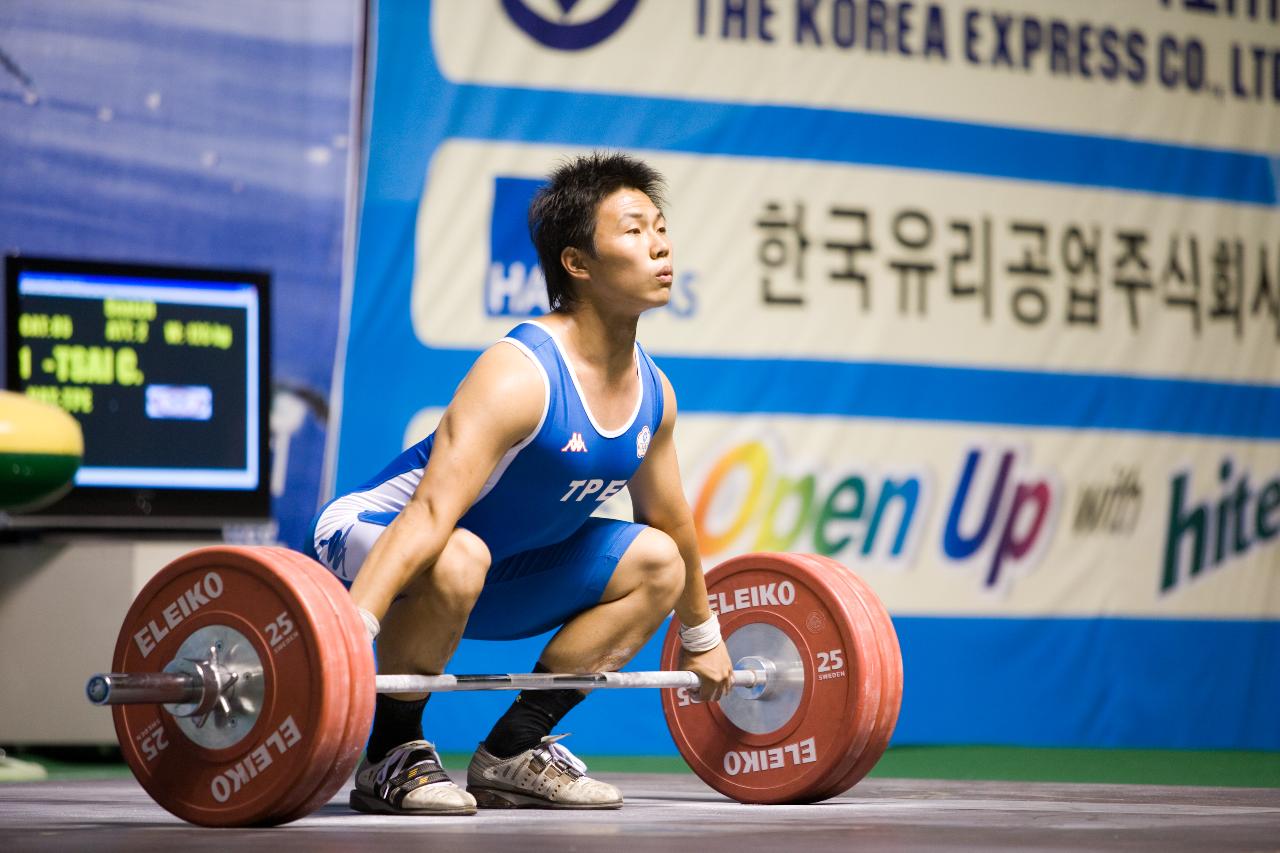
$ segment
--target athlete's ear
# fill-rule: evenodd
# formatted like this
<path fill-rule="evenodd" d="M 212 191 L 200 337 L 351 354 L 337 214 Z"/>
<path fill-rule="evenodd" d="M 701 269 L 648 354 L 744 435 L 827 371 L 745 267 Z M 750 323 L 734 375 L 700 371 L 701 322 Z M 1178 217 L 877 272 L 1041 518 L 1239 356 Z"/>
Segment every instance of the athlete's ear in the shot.
<path fill-rule="evenodd" d="M 587 253 L 577 248 L 570 246 L 563 249 L 560 258 L 563 267 L 572 278 L 581 281 L 589 281 L 590 275 L 586 265 Z"/>

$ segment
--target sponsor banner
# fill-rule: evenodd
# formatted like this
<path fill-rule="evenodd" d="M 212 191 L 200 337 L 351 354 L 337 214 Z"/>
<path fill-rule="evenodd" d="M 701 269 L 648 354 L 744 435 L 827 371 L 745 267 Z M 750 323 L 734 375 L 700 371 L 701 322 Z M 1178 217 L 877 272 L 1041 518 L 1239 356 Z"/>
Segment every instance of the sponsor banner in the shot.
<path fill-rule="evenodd" d="M 906 0 L 669 0 L 660 3 L 634 0 L 492 0 L 472 3 L 434 3 L 431 18 L 432 46 L 445 77 L 461 83 L 683 99 L 898 113 L 994 124 L 1047 128 L 1270 151 L 1280 131 L 1280 13 L 1274 4 L 1193 0 L 998 0 L 927 2 Z M 1143 103 L 1142 122 L 1134 122 L 1134 102 Z M 656 50 L 679 61 L 654 59 Z"/>
<path fill-rule="evenodd" d="M 482 3 L 381 3 L 368 162 L 347 353 L 337 485 L 353 487 L 432 427 L 479 350 L 546 307 L 540 272 L 525 233 L 526 203 L 551 165 L 576 153 L 605 148 L 636 153 L 667 173 L 677 276 L 670 306 L 641 320 L 640 339 L 680 391 L 679 449 L 707 563 L 760 547 L 829 552 L 868 578 L 893 610 L 910 673 L 898 741 L 1275 748 L 1273 655 L 1280 608 L 1275 591 L 1280 395 L 1273 369 L 1280 332 L 1279 103 L 1269 94 L 1278 24 L 1268 4 L 1145 0 L 1125 3 L 1012 0 L 933 3 L 849 0 L 494 0 Z M 499 657 L 537 655 L 538 639 L 517 645 L 463 644 L 453 666 L 486 672 Z M 638 733 L 628 748 L 671 751 L 667 738 L 627 713 L 577 735 L 604 744 L 621 719 Z M 626 517 L 625 490 L 604 509 Z M 657 660 L 652 642 L 635 665 Z"/>
<path fill-rule="evenodd" d="M 710 564 L 750 550 L 814 552 L 834 557 L 868 579 L 894 614 L 930 615 L 1113 616 L 1252 618 L 1280 616 L 1274 569 L 1280 562 L 1280 468 L 1273 444 L 1116 433 L 973 428 L 946 424 L 886 424 L 833 418 L 759 417 L 728 418 L 685 413 L 678 428 L 681 457 L 704 559 Z"/>
<path fill-rule="evenodd" d="M 642 321 L 642 340 L 655 353 L 932 363 L 1257 381 L 1272 378 L 1272 354 L 1280 334 L 1280 212 L 1273 208 L 877 167 L 641 152 L 671 182 L 667 210 L 676 274 L 670 304 Z M 546 312 L 545 283 L 527 232 L 526 211 L 541 176 L 574 148 L 451 139 L 437 150 L 430 165 L 418 210 L 412 304 L 415 335 L 429 347 L 484 347 L 520 320 Z"/>

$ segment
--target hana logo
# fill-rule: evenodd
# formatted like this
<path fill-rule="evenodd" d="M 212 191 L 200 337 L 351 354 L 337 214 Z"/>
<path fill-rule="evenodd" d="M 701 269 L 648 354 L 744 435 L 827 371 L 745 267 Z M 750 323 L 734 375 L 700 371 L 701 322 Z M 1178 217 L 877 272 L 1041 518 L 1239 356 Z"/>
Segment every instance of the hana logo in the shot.
<path fill-rule="evenodd" d="M 544 276 L 528 231 L 527 210 L 542 181 L 510 176 L 498 176 L 494 179 L 490 234 L 490 258 L 484 284 L 485 313 L 491 317 L 533 317 L 548 313 L 549 307 Z"/>
<path fill-rule="evenodd" d="M 647 452 L 651 439 L 651 435 L 649 427 L 645 425 L 637 436 L 636 443 L 636 454 L 638 458 L 643 459 Z"/>
<path fill-rule="evenodd" d="M 639 0 L 617 0 L 606 5 L 599 0 L 555 0 L 551 2 L 533 2 L 529 0 L 503 0 L 502 5 L 508 16 L 515 24 L 536 41 L 546 47 L 566 51 L 582 50 L 599 44 L 617 32 L 636 8 Z M 552 14 L 537 11 L 531 7 L 542 7 Z"/>

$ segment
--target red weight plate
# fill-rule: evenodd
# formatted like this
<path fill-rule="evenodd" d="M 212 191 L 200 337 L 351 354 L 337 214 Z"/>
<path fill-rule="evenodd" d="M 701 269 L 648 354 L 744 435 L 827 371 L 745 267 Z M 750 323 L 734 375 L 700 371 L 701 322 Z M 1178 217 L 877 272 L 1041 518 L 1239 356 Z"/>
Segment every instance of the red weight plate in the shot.
<path fill-rule="evenodd" d="M 843 782 L 870 753 L 883 753 L 883 747 L 877 745 L 882 725 L 889 713 L 886 697 L 888 656 L 883 639 L 884 631 L 874 612 L 866 608 L 850 580 L 852 573 L 842 565 L 810 554 L 786 554 L 787 559 L 806 566 L 808 571 L 829 581 L 838 591 L 856 630 L 859 655 L 853 655 L 853 661 L 863 656 L 874 661 L 865 674 L 854 683 L 850 709 L 850 719 L 860 721 L 860 736 L 849 741 L 849 751 L 821 783 L 815 782 L 814 801 L 827 799 L 848 789 L 854 782 Z M 836 660 L 833 654 L 818 666 L 827 670 L 816 677 L 828 679 L 856 678 L 855 669 L 846 665 L 847 652 L 841 649 L 842 659 Z"/>
<path fill-rule="evenodd" d="M 871 732 L 865 743 L 856 744 L 848 757 L 845 771 L 829 779 L 819 798 L 826 799 L 844 792 L 865 776 L 883 754 L 896 724 L 901 698 L 901 660 L 895 632 L 888 614 L 872 591 L 855 573 L 836 561 L 815 554 L 792 555 L 795 559 L 808 562 L 813 570 L 837 582 L 843 591 L 850 611 L 871 629 L 870 645 L 876 649 L 881 663 L 881 684 L 878 694 L 861 697 L 860 701 L 875 703 L 876 713 Z"/>
<path fill-rule="evenodd" d="M 146 729 L 158 722 L 165 742 L 164 760 L 152 768 L 125 749 L 136 776 L 159 803 L 185 819 L 212 825 L 271 824 L 282 810 L 291 809 L 310 793 L 313 768 L 331 764 L 340 731 L 342 686 L 305 676 L 302 671 L 323 672 L 345 648 L 330 624 L 323 600 L 311 584 L 303 583 L 265 549 L 216 548 L 186 556 L 166 570 L 166 585 L 186 597 L 186 605 L 164 613 L 173 624 L 158 622 L 144 638 L 169 629 L 174 634 L 154 651 L 154 668 L 161 668 L 184 638 L 207 626 L 229 626 L 241 632 L 259 655 L 263 666 L 264 688 L 257 725 L 243 740 L 221 749 L 186 738 L 176 721 L 158 706 L 152 706 L 154 718 L 140 722 Z M 211 765 L 206 791 L 191 782 L 166 778 L 204 764 Z M 205 602 L 183 591 L 193 577 L 210 590 L 216 576 L 218 595 Z M 268 612 L 244 605 L 252 599 L 257 605 L 260 586 L 272 587 L 277 595 L 266 603 L 283 608 Z M 117 717 L 117 730 L 124 745 L 130 727 L 137 731 L 136 707 Z M 118 659 L 131 633 L 126 628 L 118 645 Z M 153 602 L 166 600 L 168 593 L 161 588 Z M 146 589 L 134 609 L 150 599 Z M 143 649 L 135 635 L 133 654 Z M 122 667 L 137 669 L 137 664 L 126 661 Z M 132 614 L 125 626 L 137 624 Z M 190 618 L 175 619 L 190 610 Z"/>
<path fill-rule="evenodd" d="M 250 733 L 225 746 L 204 746 L 188 737 L 162 705 L 114 705 L 113 718 L 124 757 L 142 786 L 156 802 L 180 818 L 202 825 L 231 826 L 266 824 L 296 807 L 313 790 L 298 781 L 309 778 L 315 767 L 330 765 L 342 726 L 338 706 L 345 702 L 345 687 L 322 677 L 344 650 L 340 626 L 312 583 L 301 583 L 295 573 L 283 570 L 260 548 L 217 547 L 197 550 L 172 562 L 146 584 L 126 616 L 115 650 L 112 669 L 119 672 L 159 672 L 175 658 L 184 641 L 203 628 L 230 628 L 246 638 L 262 665 L 262 698 Z"/>
<path fill-rule="evenodd" d="M 847 790 L 863 778 L 881 758 L 891 739 L 900 712 L 903 686 L 903 665 L 900 646 L 890 616 L 872 590 L 856 574 L 850 573 L 847 577 L 855 587 L 861 584 L 864 593 L 862 597 L 865 605 L 869 611 L 879 611 L 875 617 L 881 626 L 879 633 L 882 652 L 884 679 L 884 690 L 880 717 L 877 721 L 876 733 L 849 774 L 832 788 L 829 796 L 836 796 Z"/>
<path fill-rule="evenodd" d="M 322 676 L 326 692 L 333 704 L 333 713 L 325 716 L 327 721 L 318 732 L 319 744 L 305 773 L 297 779 L 293 794 L 279 802 L 276 809 L 260 823 L 274 825 L 283 824 L 307 815 L 321 804 L 323 794 L 330 791 L 336 761 L 343 744 L 349 717 L 351 684 L 349 647 L 345 630 L 331 600 L 328 590 L 320 586 L 310 568 L 310 560 L 302 555 L 284 548 L 257 546 L 254 550 L 262 561 L 270 563 L 276 570 L 288 575 L 314 606 L 334 616 L 332 635 L 323 639 L 332 646 L 332 655 Z"/>
<path fill-rule="evenodd" d="M 768 732 L 749 732 L 732 722 L 717 704 L 690 703 L 687 691 L 663 691 L 663 707 L 675 744 L 696 774 L 716 790 L 744 803 L 796 803 L 817 801 L 834 780 L 844 777 L 873 733 L 882 683 L 879 654 L 871 625 L 849 609 L 847 589 L 806 562 L 787 554 L 748 554 L 728 561 L 707 574 L 708 595 L 720 618 L 722 632 L 729 641 L 738 630 L 762 624 L 781 632 L 798 653 L 804 672 L 802 693 L 792 716 Z M 679 666 L 678 626 L 673 623 L 664 643 L 663 666 L 669 669 Z M 837 656 L 843 663 L 841 675 L 829 670 Z"/>
<path fill-rule="evenodd" d="M 883 753 L 896 720 L 901 691 L 899 675 L 896 694 L 893 687 L 894 667 L 900 672 L 900 662 L 895 663 L 885 636 L 887 627 L 896 654 L 896 638 L 887 614 L 882 608 L 869 608 L 863 600 L 865 588 L 851 571 L 836 561 L 810 554 L 790 554 L 790 558 L 807 564 L 812 571 L 830 580 L 840 589 L 850 613 L 859 629 L 859 642 L 865 644 L 865 649 L 879 661 L 880 680 L 877 685 L 871 678 L 866 679 L 854 700 L 861 709 L 872 716 L 866 738 L 851 742 L 850 752 L 835 773 L 826 780 L 815 800 L 824 800 L 844 792 L 865 774 Z M 840 677 L 840 668 L 829 662 L 827 677 Z"/>
<path fill-rule="evenodd" d="M 854 572 L 835 560 L 817 555 L 803 555 L 819 570 L 828 571 L 846 584 L 874 627 L 881 656 L 882 688 L 879 709 L 873 734 L 848 772 L 825 791 L 823 798 L 835 797 L 850 789 L 868 773 L 882 757 L 890 742 L 900 711 L 903 686 L 903 671 L 900 647 L 890 615 L 868 584 Z"/>
<path fill-rule="evenodd" d="M 313 560 L 297 552 L 283 552 L 318 585 L 338 617 L 347 643 L 350 688 L 345 723 L 331 768 L 319 778 L 320 783 L 314 793 L 293 812 L 281 815 L 279 822 L 284 823 L 306 816 L 329 801 L 349 779 L 361 757 L 371 725 L 375 701 L 375 662 L 364 624 L 350 599 L 348 591 L 331 573 Z"/>

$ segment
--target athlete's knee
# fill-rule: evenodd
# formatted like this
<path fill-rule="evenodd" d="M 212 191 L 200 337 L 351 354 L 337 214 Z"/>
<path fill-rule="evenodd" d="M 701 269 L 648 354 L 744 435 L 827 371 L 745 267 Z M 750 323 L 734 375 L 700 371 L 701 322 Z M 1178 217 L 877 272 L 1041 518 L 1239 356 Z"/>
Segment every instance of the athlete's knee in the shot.
<path fill-rule="evenodd" d="M 491 561 L 491 556 L 487 546 L 478 536 L 462 528 L 454 530 L 440 556 L 429 573 L 431 593 L 452 610 L 469 613 L 475 602 L 480 596 Z"/>
<path fill-rule="evenodd" d="M 648 594 L 657 599 L 673 603 L 682 591 L 685 583 L 685 568 L 683 558 L 677 545 L 669 535 L 654 528 L 647 528 L 636 537 L 629 551 L 633 551 L 642 584 Z"/>

